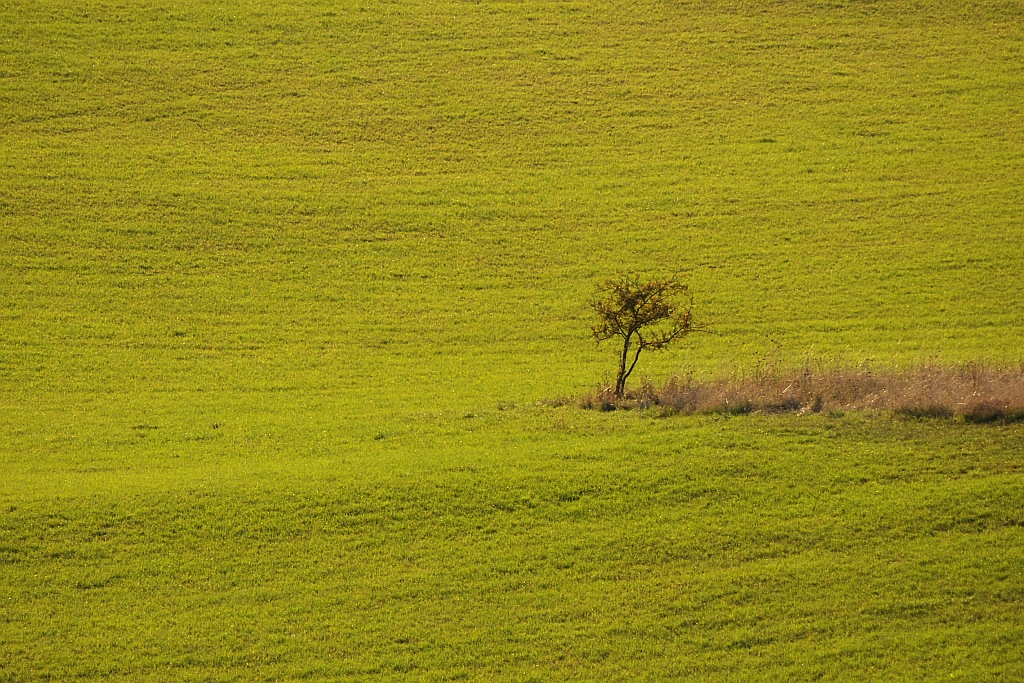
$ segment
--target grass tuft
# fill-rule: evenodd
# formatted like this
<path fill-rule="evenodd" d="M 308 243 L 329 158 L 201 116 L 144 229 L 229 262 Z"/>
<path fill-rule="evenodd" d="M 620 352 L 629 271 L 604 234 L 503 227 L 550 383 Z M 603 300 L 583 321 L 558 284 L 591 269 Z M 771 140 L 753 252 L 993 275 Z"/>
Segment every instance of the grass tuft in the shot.
<path fill-rule="evenodd" d="M 623 399 L 615 399 L 612 387 L 601 387 L 581 397 L 577 403 L 583 408 L 604 410 L 660 408 L 666 413 L 713 413 L 739 415 L 751 413 L 825 413 L 839 416 L 849 411 L 889 411 L 895 414 L 915 418 L 961 419 L 971 423 L 1007 423 L 1024 421 L 1024 366 L 1001 366 L 978 363 L 957 365 L 926 364 L 907 369 L 876 369 L 868 366 L 848 367 L 809 364 L 797 370 L 761 366 L 754 371 L 709 381 L 698 380 L 692 376 L 672 377 L 659 388 L 647 381 L 627 393 Z"/>

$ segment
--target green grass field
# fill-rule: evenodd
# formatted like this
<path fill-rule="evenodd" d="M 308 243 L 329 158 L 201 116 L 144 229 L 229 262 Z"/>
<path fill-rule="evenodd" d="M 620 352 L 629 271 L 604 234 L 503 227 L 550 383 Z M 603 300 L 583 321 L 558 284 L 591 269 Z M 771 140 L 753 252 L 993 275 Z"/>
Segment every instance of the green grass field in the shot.
<path fill-rule="evenodd" d="M 715 330 L 641 362 L 638 373 L 658 380 L 680 371 L 709 377 L 768 358 L 786 365 L 811 357 L 904 366 L 925 360 L 1024 363 L 1024 2 L 605 2 L 547 1 L 260 2 L 7 0 L 0 8 L 0 681 L 583 680 L 1024 680 L 1024 425 L 979 425 L 872 414 L 719 417 L 589 412 L 547 401 L 588 390 L 613 375 L 614 351 L 594 346 L 587 303 L 597 282 L 621 270 L 688 274 L 700 314 Z"/>

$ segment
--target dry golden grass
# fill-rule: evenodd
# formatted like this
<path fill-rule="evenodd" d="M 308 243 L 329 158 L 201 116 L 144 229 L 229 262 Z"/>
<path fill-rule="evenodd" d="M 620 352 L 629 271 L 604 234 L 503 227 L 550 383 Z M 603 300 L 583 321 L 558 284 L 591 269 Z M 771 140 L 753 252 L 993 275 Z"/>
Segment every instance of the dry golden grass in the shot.
<path fill-rule="evenodd" d="M 956 366 L 928 364 L 902 370 L 810 365 L 798 370 L 783 370 L 776 367 L 760 367 L 748 373 L 711 381 L 699 381 L 692 377 L 673 377 L 660 387 L 645 383 L 627 393 L 623 399 L 615 399 L 612 387 L 601 387 L 583 396 L 578 402 L 582 408 L 605 410 L 660 407 L 667 413 L 717 413 L 740 414 L 754 412 L 836 413 L 861 410 L 886 411 L 920 417 L 960 418 L 970 422 L 1011 422 L 1024 420 L 1024 365 L 1004 366 L 970 363 Z"/>

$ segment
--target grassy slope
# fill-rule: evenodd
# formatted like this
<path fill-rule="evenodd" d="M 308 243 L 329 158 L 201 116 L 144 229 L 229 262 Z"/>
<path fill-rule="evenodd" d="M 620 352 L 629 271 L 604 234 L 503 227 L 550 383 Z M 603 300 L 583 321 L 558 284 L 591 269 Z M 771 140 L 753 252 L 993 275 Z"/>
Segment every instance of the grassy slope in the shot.
<path fill-rule="evenodd" d="M 0 419 L 3 570 L 0 675 L 14 681 L 51 676 L 218 678 L 397 675 L 529 678 L 706 675 L 1021 677 L 1021 427 L 981 428 L 868 419 L 650 419 L 523 406 L 597 382 L 610 360 L 588 340 L 585 301 L 594 280 L 620 267 L 688 271 L 719 333 L 647 362 L 651 374 L 747 360 L 778 345 L 789 360 L 807 353 L 907 362 L 927 355 L 1021 361 L 1024 253 L 1021 4 L 805 3 L 530 3 L 260 4 L 7 2 L 0 12 L 0 292 Z"/>

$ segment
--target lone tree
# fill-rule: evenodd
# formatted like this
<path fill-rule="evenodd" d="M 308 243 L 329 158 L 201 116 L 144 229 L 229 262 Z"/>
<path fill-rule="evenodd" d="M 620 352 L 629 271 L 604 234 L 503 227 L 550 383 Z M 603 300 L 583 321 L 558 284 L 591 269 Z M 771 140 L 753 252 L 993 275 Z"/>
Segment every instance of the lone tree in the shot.
<path fill-rule="evenodd" d="M 637 364 L 641 352 L 647 349 L 654 351 L 663 349 L 676 340 L 697 329 L 692 320 L 693 299 L 686 284 L 680 282 L 677 276 L 659 280 L 643 280 L 636 275 L 624 274 L 599 285 L 596 298 L 590 304 L 600 320 L 591 328 L 598 343 L 617 337 L 622 340 L 614 397 L 624 397 L 626 381 Z"/>

